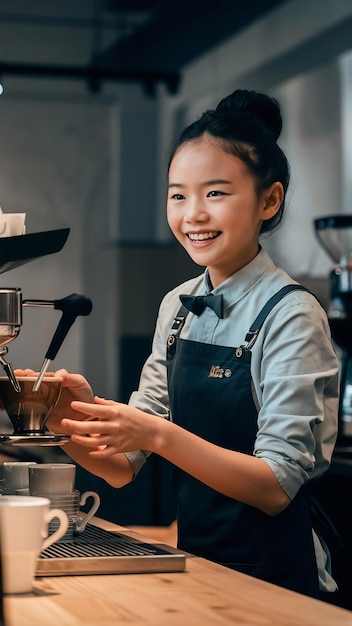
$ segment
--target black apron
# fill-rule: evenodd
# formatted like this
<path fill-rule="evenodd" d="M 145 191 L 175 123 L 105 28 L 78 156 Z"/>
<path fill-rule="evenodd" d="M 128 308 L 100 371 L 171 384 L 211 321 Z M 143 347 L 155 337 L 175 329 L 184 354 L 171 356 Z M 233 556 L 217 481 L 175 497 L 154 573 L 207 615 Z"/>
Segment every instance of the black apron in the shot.
<path fill-rule="evenodd" d="M 178 501 L 178 548 L 253 576 L 313 597 L 319 597 L 319 586 L 308 501 L 305 486 L 301 489 L 287 508 L 280 514 L 272 517 L 255 508 L 223 495 L 175 467 L 173 471 L 173 483 Z M 257 431 L 257 410 L 253 400 L 251 388 L 251 349 L 266 317 L 275 304 L 292 289 L 305 289 L 299 285 L 287 285 L 269 300 L 258 316 L 245 338 L 247 344 L 236 348 L 207 344 L 179 338 L 179 334 L 188 311 L 182 306 L 175 319 L 168 339 L 167 354 L 168 388 L 173 422 L 191 432 L 216 445 L 252 455 Z M 242 480 L 240 475 L 233 480 Z"/>

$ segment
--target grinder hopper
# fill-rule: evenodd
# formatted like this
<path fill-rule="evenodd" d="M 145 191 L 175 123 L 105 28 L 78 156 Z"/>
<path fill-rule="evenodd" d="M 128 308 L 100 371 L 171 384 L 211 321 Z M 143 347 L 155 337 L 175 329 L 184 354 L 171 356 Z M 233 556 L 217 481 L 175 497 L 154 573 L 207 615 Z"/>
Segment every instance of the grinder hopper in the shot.
<path fill-rule="evenodd" d="M 334 265 L 330 273 L 330 302 L 328 314 L 332 337 L 341 350 L 340 400 L 339 411 L 339 430 L 337 442 L 337 448 L 352 444 L 352 215 L 346 214 L 340 214 L 314 219 L 315 231 L 319 241 L 332 260 Z"/>

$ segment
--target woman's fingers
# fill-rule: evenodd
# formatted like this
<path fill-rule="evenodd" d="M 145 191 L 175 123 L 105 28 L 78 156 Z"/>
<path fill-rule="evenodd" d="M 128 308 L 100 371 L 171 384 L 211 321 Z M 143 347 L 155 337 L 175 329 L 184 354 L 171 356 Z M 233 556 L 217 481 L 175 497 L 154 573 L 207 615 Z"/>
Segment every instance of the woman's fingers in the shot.
<path fill-rule="evenodd" d="M 95 436 L 100 436 L 100 433 L 97 433 L 97 430 L 100 430 L 100 423 L 97 427 L 97 420 L 74 420 L 67 418 L 62 418 L 62 424 L 65 429 L 71 434 L 85 435 L 85 436 L 89 435 L 90 437 Z"/>
<path fill-rule="evenodd" d="M 99 459 L 103 459 L 114 455 L 118 452 L 112 447 L 114 446 L 96 446 L 98 447 L 88 453 L 91 458 Z"/>
<path fill-rule="evenodd" d="M 109 400 L 107 401 L 90 403 L 86 402 L 78 401 L 72 401 L 71 405 L 72 409 L 89 416 L 95 418 L 99 420 L 109 420 L 114 417 L 118 417 L 118 403 Z M 113 407 L 113 410 L 109 408 L 109 407 Z"/>
<path fill-rule="evenodd" d="M 73 433 L 71 436 L 72 441 L 81 445 L 88 448 L 94 448 L 107 445 L 107 437 L 105 437 L 98 435 L 94 437 L 85 435 L 81 435 L 77 433 Z"/>
<path fill-rule="evenodd" d="M 118 404 L 116 401 L 111 400 L 107 400 L 98 396 L 95 396 L 94 399 L 95 403 L 107 406 L 112 406 Z"/>
<path fill-rule="evenodd" d="M 94 398 L 94 403 L 75 400 L 70 403 L 70 408 L 78 416 L 71 420 L 67 415 L 63 418 L 61 424 L 65 432 L 71 435 L 72 442 L 90 450 L 88 454 L 101 458 L 118 453 L 145 448 L 150 440 L 148 426 L 149 422 L 155 418 L 146 419 L 146 415 L 139 410 L 117 402 L 100 398 Z"/>

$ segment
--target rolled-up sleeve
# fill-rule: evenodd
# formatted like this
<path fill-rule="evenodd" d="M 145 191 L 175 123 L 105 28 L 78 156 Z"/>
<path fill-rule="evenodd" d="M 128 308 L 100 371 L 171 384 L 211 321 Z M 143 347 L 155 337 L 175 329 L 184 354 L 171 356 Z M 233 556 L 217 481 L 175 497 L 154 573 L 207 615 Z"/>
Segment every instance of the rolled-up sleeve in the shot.
<path fill-rule="evenodd" d="M 262 343 L 253 351 L 254 361 L 253 365 L 259 375 L 257 380 L 260 409 L 258 416 L 258 431 L 254 454 L 266 460 L 286 494 L 292 499 L 306 481 L 323 473 L 329 465 L 337 431 L 338 407 L 338 360 L 330 340 L 330 332 L 325 314 L 313 297 L 307 294 L 304 299 L 291 296 L 280 308 L 279 313 L 268 319 Z"/>

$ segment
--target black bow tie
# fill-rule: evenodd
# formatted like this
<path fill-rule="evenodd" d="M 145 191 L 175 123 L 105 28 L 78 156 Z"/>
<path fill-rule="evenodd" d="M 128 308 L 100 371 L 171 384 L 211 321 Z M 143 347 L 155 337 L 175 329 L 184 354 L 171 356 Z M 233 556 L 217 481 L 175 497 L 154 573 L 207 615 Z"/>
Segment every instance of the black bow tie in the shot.
<path fill-rule="evenodd" d="M 210 307 L 217 315 L 219 318 L 223 318 L 223 294 L 218 295 L 210 294 L 202 296 L 197 296 L 185 295 L 183 294 L 179 296 L 182 303 L 186 308 L 196 315 L 200 315 L 204 310 L 206 306 Z"/>

